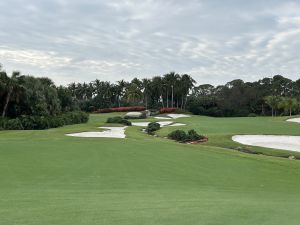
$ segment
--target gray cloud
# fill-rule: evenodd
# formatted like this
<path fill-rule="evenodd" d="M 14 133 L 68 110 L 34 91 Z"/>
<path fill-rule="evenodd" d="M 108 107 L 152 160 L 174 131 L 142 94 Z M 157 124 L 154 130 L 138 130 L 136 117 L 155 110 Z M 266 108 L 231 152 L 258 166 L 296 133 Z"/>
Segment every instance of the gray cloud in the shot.
<path fill-rule="evenodd" d="M 281 74 L 294 79 L 299 79 L 300 52 L 300 4 L 295 1 L 270 0 L 266 1 L 255 0 L 251 1 L 233 0 L 191 0 L 182 2 L 181 0 L 147 0 L 143 1 L 135 0 L 92 0 L 88 1 L 78 0 L 29 0 L 25 2 L 20 0 L 0 1 L 0 61 L 8 72 L 16 68 L 26 74 L 33 74 L 39 76 L 49 76 L 59 84 L 64 84 L 75 81 L 80 82 L 96 79 L 115 81 L 119 79 L 125 79 L 129 80 L 136 76 L 141 77 L 163 74 L 173 70 L 183 73 L 189 73 L 200 83 L 208 83 L 219 84 L 233 79 L 240 78 L 251 81 L 266 76 Z"/>

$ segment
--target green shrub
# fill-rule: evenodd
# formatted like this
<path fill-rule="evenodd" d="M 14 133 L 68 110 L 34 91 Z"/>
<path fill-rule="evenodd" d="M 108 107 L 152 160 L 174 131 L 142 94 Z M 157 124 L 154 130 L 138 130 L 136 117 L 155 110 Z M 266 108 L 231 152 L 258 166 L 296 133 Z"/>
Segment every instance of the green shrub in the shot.
<path fill-rule="evenodd" d="M 74 124 L 85 123 L 87 122 L 89 118 L 89 114 L 88 114 L 84 112 L 77 111 L 79 112 L 70 112 L 66 113 L 56 116 L 37 116 L 23 115 L 18 118 L 8 120 L 7 118 L 3 119 L 0 119 L 0 129 L 15 130 L 41 130 L 45 129 L 61 127 L 61 126 Z"/>
<path fill-rule="evenodd" d="M 201 137 L 196 131 L 192 129 L 193 130 L 189 130 L 187 136 L 187 141 L 195 141 L 200 139 Z"/>
<path fill-rule="evenodd" d="M 181 130 L 176 130 L 172 132 L 168 135 L 169 140 L 170 139 L 175 140 L 181 142 L 185 142 L 187 138 L 187 133 L 186 135 L 185 131 Z"/>
<path fill-rule="evenodd" d="M 7 119 L 5 118 L 0 117 L 0 127 L 3 127 L 6 122 Z"/>
<path fill-rule="evenodd" d="M 5 126 L 7 122 L 7 118 L 4 118 L 0 117 L 0 130 L 4 130 L 5 128 Z"/>
<path fill-rule="evenodd" d="M 84 112 L 78 111 L 74 111 L 76 112 L 68 112 L 61 115 L 61 117 L 64 121 L 64 124 L 68 125 L 84 123 L 88 122 L 89 116 L 90 115 Z"/>
<path fill-rule="evenodd" d="M 125 119 L 123 119 L 122 124 L 127 126 L 131 126 L 133 124 L 131 122 Z"/>
<path fill-rule="evenodd" d="M 34 116 L 22 115 L 20 118 L 22 125 L 25 130 L 33 130 L 35 127 L 35 123 L 33 117 Z"/>
<path fill-rule="evenodd" d="M 131 126 L 131 122 L 126 119 L 123 118 L 119 116 L 115 116 L 117 117 L 111 117 L 107 119 L 107 123 L 113 123 L 122 124 L 127 126 Z"/>
<path fill-rule="evenodd" d="M 107 119 L 107 123 L 122 123 L 123 119 L 122 117 L 118 116 L 114 117 L 111 117 Z"/>
<path fill-rule="evenodd" d="M 55 116 L 57 117 L 49 117 L 48 122 L 49 122 L 49 126 L 50 128 L 54 128 L 61 127 L 65 125 L 69 125 L 64 123 L 66 122 L 65 121 L 64 118 L 60 116 Z"/>
<path fill-rule="evenodd" d="M 6 122 L 4 128 L 7 130 L 22 130 L 24 129 L 21 122 L 18 118 L 14 119 L 10 119 L 6 121 L 8 122 Z"/>
<path fill-rule="evenodd" d="M 146 131 L 147 133 L 152 135 L 153 133 L 154 135 L 154 132 L 160 129 L 160 124 L 155 122 L 150 122 L 152 123 L 149 123 L 146 129 Z"/>
<path fill-rule="evenodd" d="M 201 140 L 205 138 L 205 136 L 201 135 L 200 135 L 194 130 L 190 130 L 186 133 L 185 131 L 181 130 L 176 130 L 172 132 L 168 135 L 169 140 L 170 139 L 175 140 L 181 142 L 188 142 L 197 141 Z"/>
<path fill-rule="evenodd" d="M 34 129 L 42 130 L 45 129 L 49 129 L 50 127 L 49 123 L 49 119 L 46 117 L 42 116 L 40 117 L 36 117 L 35 120 L 35 127 Z"/>
<path fill-rule="evenodd" d="M 69 112 L 62 115 L 64 120 L 65 124 L 75 124 L 84 123 L 88 122 L 89 118 L 89 114 L 86 113 L 81 111 L 77 111 L 73 112 Z"/>
<path fill-rule="evenodd" d="M 49 121 L 49 117 L 39 116 L 35 116 L 21 115 L 23 116 L 19 117 L 20 120 L 24 129 L 27 130 L 41 130 L 50 128 Z"/>

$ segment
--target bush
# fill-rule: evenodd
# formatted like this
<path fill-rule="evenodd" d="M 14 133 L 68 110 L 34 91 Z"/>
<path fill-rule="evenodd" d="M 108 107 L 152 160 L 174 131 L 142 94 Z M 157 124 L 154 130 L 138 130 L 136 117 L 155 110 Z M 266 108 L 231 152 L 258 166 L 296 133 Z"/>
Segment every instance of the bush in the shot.
<path fill-rule="evenodd" d="M 205 136 L 201 135 L 200 135 L 194 130 L 189 130 L 187 134 L 184 130 L 176 130 L 172 132 L 168 135 L 169 140 L 170 139 L 175 140 L 181 142 L 190 142 L 202 140 L 206 138 Z"/>
<path fill-rule="evenodd" d="M 187 137 L 187 141 L 197 141 L 202 139 L 205 138 L 204 136 L 200 135 L 194 130 L 192 129 L 193 130 L 189 130 L 188 133 Z"/>
<path fill-rule="evenodd" d="M 8 122 L 6 122 L 4 128 L 7 130 L 22 130 L 24 129 L 21 122 L 18 118 L 14 119 L 10 119 L 6 121 Z"/>
<path fill-rule="evenodd" d="M 40 116 L 34 116 L 22 115 L 20 118 L 20 120 L 24 129 L 27 130 L 32 130 L 36 129 L 39 130 L 46 129 L 50 128 L 49 122 L 49 118 L 48 117 Z"/>
<path fill-rule="evenodd" d="M 187 138 L 187 133 L 186 135 L 185 131 L 181 130 L 176 130 L 172 132 L 168 135 L 169 140 L 170 139 L 175 140 L 181 142 L 185 142 Z"/>
<path fill-rule="evenodd" d="M 107 119 L 107 123 L 122 123 L 123 119 L 122 117 L 118 116 L 114 117 L 111 117 Z"/>
<path fill-rule="evenodd" d="M 186 136 L 188 136 L 188 140 L 190 141 L 194 141 L 199 140 L 201 136 L 194 130 L 193 129 L 188 131 L 188 135 Z"/>
<path fill-rule="evenodd" d="M 84 123 L 88 122 L 89 118 L 89 114 L 86 113 L 81 111 L 77 111 L 73 112 L 69 112 L 61 115 L 61 116 L 64 121 L 65 125 L 69 125 L 74 124 Z"/>
<path fill-rule="evenodd" d="M 152 135 L 153 133 L 154 135 L 154 132 L 160 129 L 160 124 L 155 122 L 150 122 L 152 123 L 149 123 L 146 129 L 146 131 L 147 133 Z"/>
<path fill-rule="evenodd" d="M 117 117 L 112 117 L 107 119 L 107 123 L 115 123 L 122 124 L 127 126 L 131 126 L 131 122 L 119 116 L 115 116 Z"/>
<path fill-rule="evenodd" d="M 49 121 L 49 127 L 51 128 L 55 128 L 60 127 L 65 125 L 69 125 L 67 124 L 65 124 L 65 122 L 63 118 L 61 117 L 49 117 L 48 123 Z"/>
<path fill-rule="evenodd" d="M 254 113 L 250 113 L 249 115 L 248 113 L 248 117 L 256 117 L 258 115 Z"/>
<path fill-rule="evenodd" d="M 15 130 L 41 130 L 45 129 L 61 127 L 61 126 L 74 124 L 85 123 L 87 122 L 89 118 L 88 114 L 84 112 L 79 111 L 77 112 L 70 112 L 66 113 L 56 116 L 47 116 L 49 117 L 41 116 L 35 116 L 23 115 L 18 118 L 14 119 L 0 119 L 0 129 Z"/>
<path fill-rule="evenodd" d="M 5 129 L 5 125 L 7 122 L 7 118 L 4 118 L 0 117 L 0 130 L 4 130 Z"/>

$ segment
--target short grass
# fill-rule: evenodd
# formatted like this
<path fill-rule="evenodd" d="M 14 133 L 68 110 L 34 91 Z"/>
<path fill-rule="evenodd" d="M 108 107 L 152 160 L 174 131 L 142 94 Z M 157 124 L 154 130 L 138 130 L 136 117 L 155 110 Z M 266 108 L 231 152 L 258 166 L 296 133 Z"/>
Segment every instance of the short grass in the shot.
<path fill-rule="evenodd" d="M 209 142 L 203 145 L 185 145 L 161 138 L 152 137 L 140 132 L 141 128 L 135 127 L 127 128 L 127 139 L 87 138 L 65 137 L 64 133 L 93 130 L 104 124 L 107 117 L 118 114 L 105 114 L 101 115 L 91 115 L 90 123 L 42 131 L 0 131 L 0 224 L 7 225 L 59 224 L 68 225 L 78 224 L 131 225 L 152 224 L 175 225 L 179 224 L 190 225 L 280 225 L 284 224 L 299 225 L 300 201 L 300 162 L 274 157 L 241 153 L 229 149 L 240 146 L 230 140 L 232 134 L 283 134 L 300 135 L 300 124 L 288 123 L 282 118 L 213 118 L 196 116 L 176 120 L 189 125 L 185 129 L 193 128 L 209 137 Z M 162 137 L 177 127 L 167 127 L 158 132 Z M 277 155 L 280 151 L 257 148 Z"/>

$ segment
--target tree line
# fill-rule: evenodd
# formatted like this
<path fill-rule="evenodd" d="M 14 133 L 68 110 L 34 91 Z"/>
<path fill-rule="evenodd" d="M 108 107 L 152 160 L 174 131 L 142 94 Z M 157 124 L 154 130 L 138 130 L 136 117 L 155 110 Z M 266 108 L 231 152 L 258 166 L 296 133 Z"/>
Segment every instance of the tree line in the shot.
<path fill-rule="evenodd" d="M 224 85 L 214 86 L 209 84 L 205 84 L 194 87 L 189 99 L 188 105 L 189 110 L 195 114 L 200 114 L 212 116 L 230 116 L 269 115 L 290 115 L 299 113 L 300 107 L 299 103 L 300 93 L 300 79 L 293 81 L 280 75 L 276 75 L 271 78 L 264 78 L 254 82 L 245 82 L 239 79 L 229 82 Z"/>
<path fill-rule="evenodd" d="M 96 80 L 88 83 L 72 83 L 66 86 L 56 86 L 51 79 L 42 77 L 38 78 L 33 76 L 23 75 L 19 72 L 14 72 L 9 76 L 0 66 L 0 108 L 2 117 L 7 117 L 14 118 L 23 115 L 54 116 L 62 113 L 80 110 L 90 112 L 92 112 L 98 109 L 129 106 L 144 106 L 148 109 L 169 108 L 178 108 L 184 110 L 188 110 L 195 114 L 214 116 L 238 116 L 261 115 L 291 115 L 299 112 L 300 83 L 300 79 L 293 81 L 280 75 L 277 75 L 271 78 L 264 78 L 258 81 L 252 82 L 245 82 L 239 79 L 229 82 L 224 85 L 215 86 L 208 84 L 196 85 L 196 81 L 188 74 L 180 74 L 173 72 L 168 73 L 162 76 L 157 76 L 141 79 L 135 78 L 129 82 L 124 80 L 113 83 L 105 81 Z"/>

